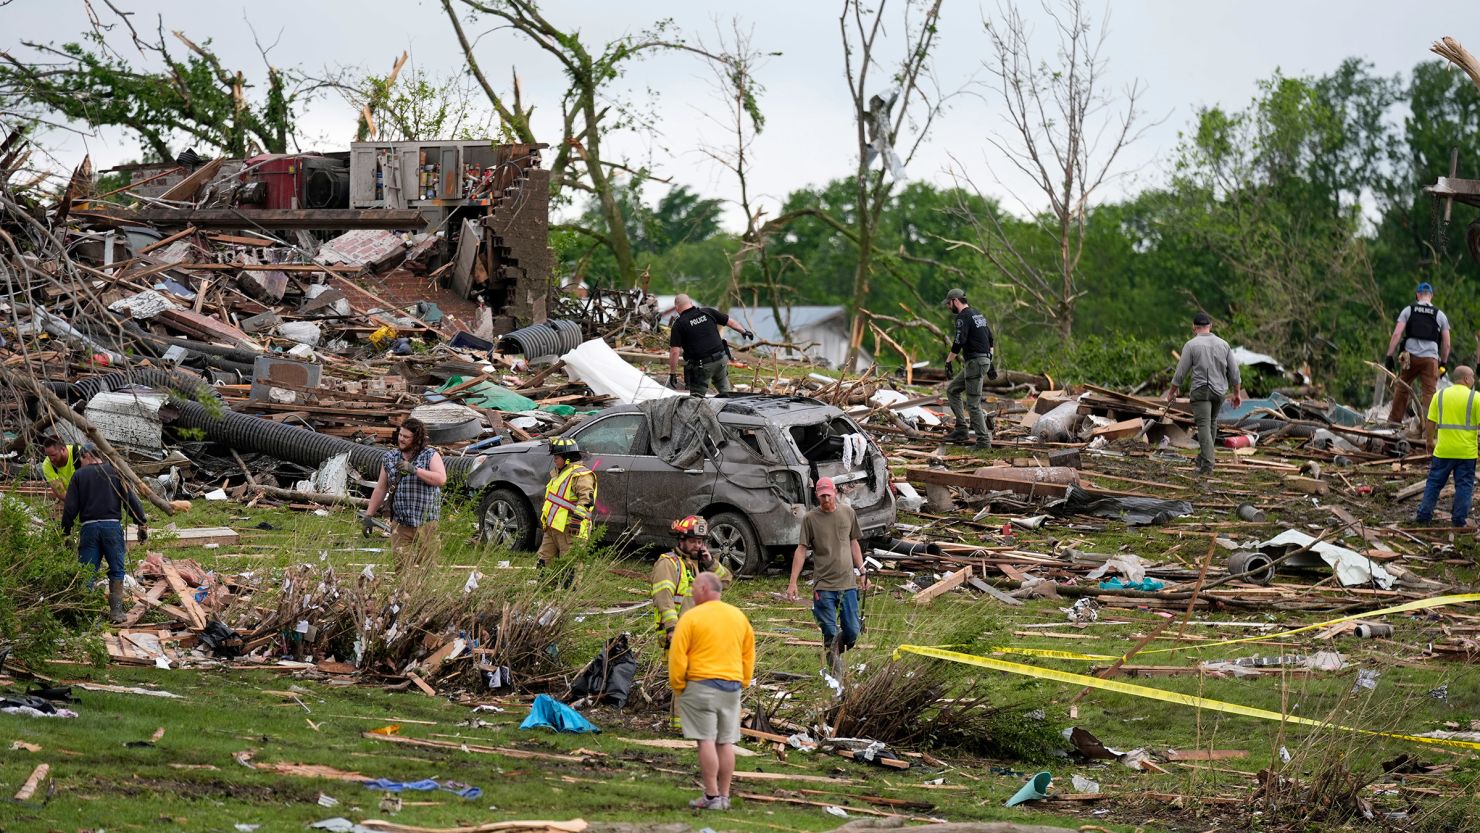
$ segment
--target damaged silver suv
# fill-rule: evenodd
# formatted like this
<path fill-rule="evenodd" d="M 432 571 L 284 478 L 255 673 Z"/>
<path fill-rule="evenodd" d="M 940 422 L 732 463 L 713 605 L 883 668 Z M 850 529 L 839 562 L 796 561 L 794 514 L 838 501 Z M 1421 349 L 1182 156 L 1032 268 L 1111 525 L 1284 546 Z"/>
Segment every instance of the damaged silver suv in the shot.
<path fill-rule="evenodd" d="M 587 419 L 562 434 L 577 440 L 598 480 L 596 518 L 608 540 L 626 539 L 637 545 L 669 546 L 671 521 L 694 513 L 709 519 L 709 549 L 738 575 L 763 571 L 772 555 L 792 551 L 798 542 L 801 516 L 816 503 L 813 488 L 818 477 L 832 477 L 842 498 L 855 509 L 865 539 L 882 539 L 891 533 L 897 516 L 885 456 L 869 436 L 840 409 L 810 398 L 763 395 L 728 395 L 710 398 L 677 397 L 611 408 Z M 538 545 L 538 513 L 552 465 L 547 441 L 539 440 L 495 448 L 480 455 L 469 475 L 467 488 L 480 495 L 479 526 L 482 540 L 529 552 Z"/>

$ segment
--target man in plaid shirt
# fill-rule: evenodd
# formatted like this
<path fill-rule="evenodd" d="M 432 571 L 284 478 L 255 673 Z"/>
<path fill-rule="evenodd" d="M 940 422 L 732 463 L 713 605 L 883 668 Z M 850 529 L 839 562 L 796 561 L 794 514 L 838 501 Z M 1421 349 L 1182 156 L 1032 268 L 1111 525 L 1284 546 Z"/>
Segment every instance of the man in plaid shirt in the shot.
<path fill-rule="evenodd" d="M 381 472 L 367 508 L 366 518 L 373 518 L 388 499 L 393 529 L 391 538 L 398 571 L 428 563 L 438 551 L 437 527 L 442 497 L 442 488 L 447 479 L 444 463 L 438 451 L 427 445 L 425 425 L 420 421 L 409 417 L 396 432 L 397 451 L 385 452 Z"/>

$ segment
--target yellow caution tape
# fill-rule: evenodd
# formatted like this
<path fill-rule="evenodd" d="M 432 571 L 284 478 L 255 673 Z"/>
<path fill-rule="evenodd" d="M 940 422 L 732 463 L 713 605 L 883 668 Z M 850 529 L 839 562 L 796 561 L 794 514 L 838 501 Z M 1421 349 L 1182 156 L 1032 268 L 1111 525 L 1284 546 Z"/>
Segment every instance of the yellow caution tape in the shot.
<path fill-rule="evenodd" d="M 1271 641 L 1306 632 L 1345 623 L 1389 614 L 1406 612 L 1463 603 L 1480 602 L 1480 593 L 1468 593 L 1422 599 L 1395 606 L 1333 619 L 1285 631 L 1227 640 L 1139 651 L 1136 655 L 1141 656 L 1188 651 L 1195 651 L 1227 645 Z M 1115 661 L 1129 661 L 1129 656 L 1114 656 L 1047 649 L 1027 648 L 1008 646 L 993 646 L 987 650 L 993 653 L 1005 653 L 1065 660 L 1090 662 Z"/>
<path fill-rule="evenodd" d="M 983 668 L 1074 685 L 1086 686 L 1149 699 L 1238 715 L 1362 734 L 1437 745 L 1480 750 L 1480 742 L 1418 736 L 1348 727 L 1323 721 L 1283 714 L 1278 712 L 1102 678 L 1051 669 L 931 647 L 905 644 L 898 647 L 892 656 L 897 660 L 901 653 L 909 653 L 976 666 Z"/>
<path fill-rule="evenodd" d="M 1006 646 L 994 646 L 988 649 L 991 653 L 1003 653 L 1066 660 L 1095 662 L 1100 661 L 1120 661 L 1123 657 L 1094 654 L 1087 654 L 1075 652 L 1050 649 L 1029 648 Z"/>
<path fill-rule="evenodd" d="M 1275 640 L 1292 635 L 1377 616 L 1472 602 L 1480 602 L 1480 593 L 1468 593 L 1422 599 L 1395 606 L 1325 621 L 1294 629 L 1275 633 L 1199 644 L 1192 646 L 1178 646 L 1139 652 L 1143 655 L 1202 649 L 1233 644 Z"/>

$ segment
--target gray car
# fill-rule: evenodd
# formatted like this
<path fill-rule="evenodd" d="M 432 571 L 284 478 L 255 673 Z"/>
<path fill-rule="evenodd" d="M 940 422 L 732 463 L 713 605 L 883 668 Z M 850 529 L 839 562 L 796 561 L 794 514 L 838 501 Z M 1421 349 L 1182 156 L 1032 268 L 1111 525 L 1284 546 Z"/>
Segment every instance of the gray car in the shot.
<path fill-rule="evenodd" d="M 668 417 L 650 405 L 622 405 L 606 410 L 565 431 L 563 435 L 577 440 L 598 480 L 596 518 L 609 541 L 627 537 L 637 546 L 672 544 L 671 521 L 692 514 L 708 518 L 710 550 L 738 575 L 761 572 L 772 555 L 793 550 L 798 542 L 801 516 L 815 504 L 814 485 L 819 476 L 833 477 L 842 498 L 855 509 L 865 539 L 882 539 L 890 533 L 897 518 L 886 458 L 872 439 L 838 408 L 810 398 L 763 395 L 731 395 L 669 403 Z M 540 529 L 538 514 L 553 464 L 546 440 L 500 446 L 481 455 L 468 478 L 468 489 L 480 494 L 479 523 L 482 539 L 526 551 L 537 548 Z M 682 434 L 690 453 L 675 454 L 673 434 Z M 681 425 L 671 424 L 676 404 L 709 412 L 679 411 Z"/>

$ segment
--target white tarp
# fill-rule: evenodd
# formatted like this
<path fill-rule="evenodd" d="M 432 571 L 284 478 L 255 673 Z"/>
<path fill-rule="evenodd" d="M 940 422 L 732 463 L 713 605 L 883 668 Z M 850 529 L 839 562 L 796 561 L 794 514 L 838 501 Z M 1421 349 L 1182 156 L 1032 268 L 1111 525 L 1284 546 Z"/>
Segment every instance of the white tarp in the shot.
<path fill-rule="evenodd" d="M 1391 589 L 1397 579 L 1380 565 L 1352 550 L 1324 542 L 1316 543 L 1313 537 L 1292 529 L 1258 545 L 1260 549 L 1271 547 L 1302 547 L 1313 544 L 1311 551 L 1316 553 L 1331 567 L 1341 584 L 1349 586 L 1377 584 L 1382 590 Z"/>
<path fill-rule="evenodd" d="M 626 404 L 634 404 L 655 399 L 683 395 L 653 380 L 624 360 L 601 339 L 592 339 L 562 356 L 567 373 L 573 380 L 585 383 L 596 395 L 609 395 Z"/>
<path fill-rule="evenodd" d="M 1249 366 L 1268 365 L 1278 372 L 1282 373 L 1286 371 L 1279 361 L 1270 355 L 1258 353 L 1241 346 L 1231 348 L 1232 358 L 1241 366 Z"/>

